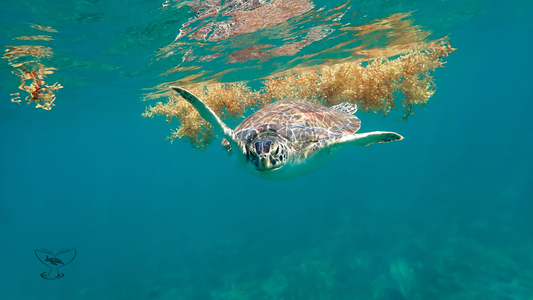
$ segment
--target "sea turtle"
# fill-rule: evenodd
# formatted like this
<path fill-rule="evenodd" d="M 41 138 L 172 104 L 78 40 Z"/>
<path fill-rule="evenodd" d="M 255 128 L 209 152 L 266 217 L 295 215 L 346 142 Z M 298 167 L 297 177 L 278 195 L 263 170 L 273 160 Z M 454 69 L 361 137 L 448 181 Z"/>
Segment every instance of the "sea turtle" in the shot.
<path fill-rule="evenodd" d="M 45 260 L 45 261 L 49 262 L 53 265 L 64 264 L 61 260 L 55 257 L 49 258 L 48 254 Z"/>
<path fill-rule="evenodd" d="M 356 134 L 360 127 L 360 120 L 354 114 L 357 109 L 356 105 L 351 103 L 342 103 L 328 108 L 322 105 L 299 99 L 290 98 L 277 101 L 259 110 L 244 120 L 232 131 L 204 102 L 189 91 L 181 87 L 171 86 L 177 93 L 194 106 L 201 116 L 212 125 L 214 132 L 223 136 L 223 143 L 227 148 L 231 157 L 235 159 L 237 166 L 261 178 L 272 180 L 281 180 L 295 177 L 318 170 L 332 160 L 345 145 L 365 146 L 376 143 L 384 143 L 404 139 L 398 133 L 378 131 Z"/>

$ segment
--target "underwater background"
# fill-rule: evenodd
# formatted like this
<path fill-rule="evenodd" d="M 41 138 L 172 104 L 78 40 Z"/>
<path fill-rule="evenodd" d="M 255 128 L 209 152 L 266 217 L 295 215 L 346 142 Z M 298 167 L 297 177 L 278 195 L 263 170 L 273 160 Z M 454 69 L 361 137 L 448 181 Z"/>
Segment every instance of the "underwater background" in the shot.
<path fill-rule="evenodd" d="M 175 40 L 181 25 L 193 16 L 178 2 L 170 2 L 169 9 L 161 11 L 163 1 L 53 1 L 1 2 L 0 17 L 0 44 L 7 46 L 23 44 L 13 38 L 29 34 L 30 24 L 49 25 L 59 32 L 52 44 L 56 55 L 50 60 L 63 86 L 51 111 L 36 109 L 33 105 L 11 103 L 11 95 L 21 83 L 4 60 L 0 67 L 0 255 L 3 269 L 0 273 L 0 300 L 39 299 L 285 299 L 466 299 L 533 300 L 533 147 L 531 115 L 533 108 L 533 1 L 353 1 L 349 6 L 376 19 L 395 13 L 411 12 L 417 24 L 432 31 L 436 38 L 448 35 L 456 50 L 447 57 L 445 67 L 435 70 L 437 93 L 406 122 L 397 122 L 400 111 L 387 116 L 357 113 L 362 122 L 362 131 L 387 130 L 398 132 L 406 138 L 400 142 L 362 147 L 346 147 L 330 164 L 314 173 L 284 181 L 264 181 L 234 167 L 216 141 L 202 152 L 183 140 L 166 141 L 170 126 L 161 118 L 148 119 L 141 116 L 149 102 L 140 101 L 145 90 L 166 81 L 159 75 L 174 65 L 154 60 L 154 52 Z M 65 277 L 54 281 L 41 279 L 40 274 L 49 270 L 35 255 L 36 248 L 55 252 L 76 247 L 76 258 L 60 270 Z M 315 8 L 334 8 L 345 2 L 314 1 Z M 261 63 L 283 63 L 285 58 Z"/>

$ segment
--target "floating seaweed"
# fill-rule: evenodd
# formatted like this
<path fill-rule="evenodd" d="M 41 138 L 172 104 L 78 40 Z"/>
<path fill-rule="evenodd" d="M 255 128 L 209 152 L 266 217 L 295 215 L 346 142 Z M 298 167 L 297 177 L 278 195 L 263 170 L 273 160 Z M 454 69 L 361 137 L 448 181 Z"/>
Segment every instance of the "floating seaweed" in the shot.
<path fill-rule="evenodd" d="M 380 58 L 373 60 L 363 65 L 361 61 L 352 61 L 321 67 L 315 71 L 303 71 L 298 74 L 275 78 L 264 81 L 263 95 L 264 101 L 286 97 L 293 97 L 306 99 L 322 103 L 329 106 L 344 102 L 357 103 L 359 108 L 365 111 L 380 112 L 385 115 L 393 109 L 396 109 L 396 102 L 395 92 L 400 91 L 404 96 L 402 104 L 405 110 L 404 120 L 414 113 L 413 109 L 414 105 L 423 106 L 435 92 L 435 86 L 431 72 L 444 65 L 442 58 L 454 50 L 445 39 L 431 43 L 426 49 L 421 51 L 413 50 L 409 53 L 398 57 L 394 59 Z"/>
<path fill-rule="evenodd" d="M 313 70 L 306 70 L 290 75 L 276 74 L 263 81 L 263 87 L 259 90 L 253 90 L 243 82 L 224 84 L 220 83 L 202 86 L 197 84 L 186 87 L 205 102 L 222 118 L 241 118 L 247 109 L 254 109 L 284 98 L 300 98 L 330 106 L 342 102 L 356 103 L 361 110 L 369 112 L 380 112 L 385 115 L 396 108 L 396 92 L 403 94 L 401 105 L 404 109 L 403 121 L 414 114 L 414 107 L 425 105 L 436 89 L 431 72 L 444 65 L 443 57 L 455 50 L 445 38 L 430 43 L 424 50 L 412 50 L 408 53 L 393 59 L 379 58 L 367 62 L 359 60 L 320 66 Z M 152 99 L 166 95 L 170 98 L 165 104 L 161 102 L 147 108 L 144 117 L 165 116 L 169 123 L 176 117 L 180 122 L 180 127 L 171 133 L 170 139 L 185 137 L 196 148 L 204 149 L 214 138 L 210 125 L 202 119 L 190 104 L 173 94 L 159 92 L 146 96 Z"/>
<path fill-rule="evenodd" d="M 38 45 L 22 45 L 20 46 L 8 46 L 2 58 L 7 60 L 9 65 L 14 69 L 12 73 L 20 78 L 21 82 L 18 88 L 28 93 L 24 100 L 29 103 L 36 102 L 36 108 L 41 108 L 45 110 L 51 110 L 56 99 L 55 92 L 64 87 L 58 83 L 51 85 L 46 84 L 45 79 L 47 75 L 53 74 L 56 68 L 48 67 L 43 64 L 41 60 L 53 57 L 53 50 L 49 47 Z M 52 37 L 44 35 L 38 35 L 36 36 L 22 36 L 13 39 L 18 40 L 39 40 L 48 41 L 53 40 Z M 34 24 L 30 24 L 32 28 L 48 32 L 57 32 L 54 28 Z M 11 102 L 20 104 L 22 102 L 20 93 L 13 93 Z"/>
<path fill-rule="evenodd" d="M 54 73 L 55 68 L 47 67 L 40 62 L 40 58 L 47 58 L 52 56 L 52 52 L 51 48 L 42 46 L 12 46 L 7 48 L 3 57 L 8 60 L 8 64 L 15 69 L 11 72 L 21 79 L 21 83 L 18 88 L 30 94 L 24 99 L 29 103 L 36 102 L 36 108 L 41 108 L 47 110 L 51 110 L 56 97 L 54 92 L 64 87 L 57 82 L 52 85 L 48 85 L 44 80 L 46 76 Z M 12 102 L 20 104 L 21 100 L 19 93 L 13 94 Z M 30 81 L 28 85 L 26 81 Z"/>

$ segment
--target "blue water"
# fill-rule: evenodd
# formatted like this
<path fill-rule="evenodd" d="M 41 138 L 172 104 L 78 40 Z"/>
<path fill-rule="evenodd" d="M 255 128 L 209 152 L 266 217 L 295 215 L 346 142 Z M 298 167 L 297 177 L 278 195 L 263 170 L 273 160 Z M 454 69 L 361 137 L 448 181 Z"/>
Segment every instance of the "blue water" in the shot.
<path fill-rule="evenodd" d="M 438 38 L 448 34 L 456 50 L 448 57 L 446 67 L 436 70 L 437 93 L 406 122 L 396 122 L 396 116 L 360 115 L 363 131 L 392 130 L 404 135 L 404 141 L 383 145 L 345 148 L 333 162 L 317 172 L 286 181 L 275 182 L 262 180 L 235 168 L 216 144 L 201 152 L 182 140 L 165 141 L 171 127 L 162 118 L 148 119 L 140 117 L 148 103 L 140 101 L 144 90 L 168 80 L 158 75 L 174 65 L 152 60 L 156 51 L 174 40 L 182 23 L 194 15 L 179 15 L 159 9 L 164 1 L 97 2 L 99 1 L 55 1 L 0 4 L 0 44 L 8 46 L 25 44 L 12 38 L 30 34 L 29 23 L 51 26 L 60 31 L 50 44 L 56 52 L 57 78 L 66 87 L 57 92 L 56 106 L 50 111 L 35 109 L 33 105 L 11 103 L 9 94 L 17 91 L 18 80 L 4 60 L 0 68 L 0 230 L 0 299 L 197 299 L 296 299 L 468 299 L 533 300 L 533 145 L 531 119 L 533 108 L 533 56 L 533 1 L 516 1 L 356 1 L 352 4 L 380 19 L 388 14 L 415 10 L 414 19 Z M 65 277 L 55 281 L 45 280 L 39 274 L 50 270 L 35 257 L 35 249 L 59 250 L 76 247 L 78 256 L 61 270 Z M 343 1 L 315 4 L 326 9 L 342 5 Z M 126 34 L 141 26 L 152 29 L 143 34 Z"/>

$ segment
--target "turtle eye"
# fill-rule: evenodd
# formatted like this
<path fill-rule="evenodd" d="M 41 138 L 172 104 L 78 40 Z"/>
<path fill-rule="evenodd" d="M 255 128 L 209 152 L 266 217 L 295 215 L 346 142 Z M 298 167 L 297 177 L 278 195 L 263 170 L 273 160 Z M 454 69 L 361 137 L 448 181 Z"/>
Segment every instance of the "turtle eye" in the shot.
<path fill-rule="evenodd" d="M 250 150 L 249 152 L 251 156 L 255 158 L 256 156 L 257 158 L 257 155 L 254 150 Z"/>

